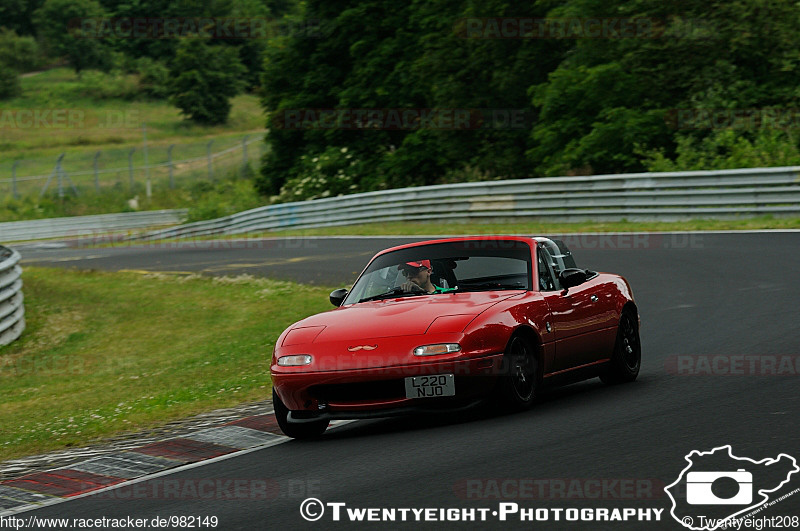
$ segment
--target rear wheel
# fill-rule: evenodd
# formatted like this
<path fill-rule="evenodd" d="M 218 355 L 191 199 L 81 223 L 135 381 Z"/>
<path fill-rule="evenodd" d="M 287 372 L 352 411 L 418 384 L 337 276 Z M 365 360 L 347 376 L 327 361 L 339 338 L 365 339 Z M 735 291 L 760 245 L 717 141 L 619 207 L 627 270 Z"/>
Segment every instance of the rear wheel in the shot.
<path fill-rule="evenodd" d="M 329 420 L 321 420 L 310 422 L 299 423 L 289 422 L 288 417 L 289 410 L 284 404 L 273 388 L 273 404 L 274 410 L 278 424 L 284 434 L 291 438 L 300 439 L 310 439 L 320 437 L 325 431 L 329 424 Z"/>
<path fill-rule="evenodd" d="M 609 384 L 614 384 L 634 381 L 638 375 L 641 363 L 641 347 L 637 320 L 635 314 L 631 311 L 625 309 L 621 315 L 615 344 L 611 359 L 605 371 L 599 376 L 603 382 Z"/>
<path fill-rule="evenodd" d="M 498 397 L 503 405 L 512 410 L 523 410 L 528 408 L 533 404 L 539 389 L 539 365 L 531 344 L 521 336 L 513 336 L 506 349 L 504 363 L 506 370 L 498 383 Z"/>

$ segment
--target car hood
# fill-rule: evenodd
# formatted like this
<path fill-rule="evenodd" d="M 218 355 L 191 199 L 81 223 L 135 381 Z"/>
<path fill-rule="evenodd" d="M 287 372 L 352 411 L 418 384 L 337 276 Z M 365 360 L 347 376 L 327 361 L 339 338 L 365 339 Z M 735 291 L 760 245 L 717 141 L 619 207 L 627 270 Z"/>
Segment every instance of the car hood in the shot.
<path fill-rule="evenodd" d="M 304 337 L 302 341 L 316 344 L 324 342 L 349 341 L 363 339 L 424 334 L 435 320 L 447 316 L 458 316 L 462 329 L 475 317 L 497 303 L 521 293 L 519 290 L 511 291 L 448 293 L 432 295 L 389 299 L 355 304 L 312 316 L 295 324 L 289 334 Z"/>

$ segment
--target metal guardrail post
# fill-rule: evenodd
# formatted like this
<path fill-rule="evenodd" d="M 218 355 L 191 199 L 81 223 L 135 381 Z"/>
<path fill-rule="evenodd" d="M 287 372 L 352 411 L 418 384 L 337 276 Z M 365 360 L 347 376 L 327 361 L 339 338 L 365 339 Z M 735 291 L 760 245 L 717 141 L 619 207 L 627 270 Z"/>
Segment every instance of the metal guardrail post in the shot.
<path fill-rule="evenodd" d="M 169 185 L 170 189 L 174 189 L 175 186 L 173 173 L 172 152 L 175 145 L 174 143 L 168 147 L 167 152 L 167 157 L 168 161 L 167 161 L 169 176 Z"/>
<path fill-rule="evenodd" d="M 246 176 L 246 170 L 248 166 L 249 161 L 248 160 L 247 145 L 247 141 L 250 135 L 245 135 L 242 140 L 242 159 L 241 176 L 244 177 Z"/>
<path fill-rule="evenodd" d="M 16 170 L 20 162 L 19 161 L 15 161 L 12 166 L 11 175 L 12 173 L 12 197 L 18 200 L 19 196 L 17 189 Z"/>
<path fill-rule="evenodd" d="M 75 195 L 79 195 L 78 189 L 74 183 L 69 176 L 69 174 L 63 171 L 63 169 L 59 163 L 59 191 L 60 197 L 63 197 L 62 180 L 68 181 Z"/>
<path fill-rule="evenodd" d="M 142 123 L 143 135 L 143 143 L 144 165 L 145 172 L 146 192 L 146 196 L 148 199 L 152 197 L 152 185 L 150 177 L 150 171 L 148 161 L 147 139 L 146 130 L 146 123 Z"/>
<path fill-rule="evenodd" d="M 63 199 L 64 195 L 63 186 L 63 171 L 61 165 L 61 163 L 64 157 L 64 154 L 61 154 L 57 161 L 56 170 L 57 179 L 58 195 L 59 199 Z"/>
<path fill-rule="evenodd" d="M 128 157 L 129 182 L 130 191 L 133 192 L 134 190 L 134 174 L 132 158 L 134 153 L 136 149 L 134 148 L 129 150 Z"/>
<path fill-rule="evenodd" d="M 95 190 L 98 194 L 100 191 L 99 179 L 98 168 L 98 159 L 101 155 L 101 151 L 97 151 L 94 157 L 93 161 L 94 181 Z"/>
<path fill-rule="evenodd" d="M 207 156 L 208 174 L 209 180 L 213 181 L 214 177 L 213 172 L 213 164 L 211 150 L 212 145 L 215 140 L 210 140 L 207 144 L 206 148 Z"/>
<path fill-rule="evenodd" d="M 57 177 L 59 182 L 59 187 L 61 183 L 61 162 L 66 154 L 61 153 L 57 159 L 55 168 L 48 178 L 40 193 L 40 198 L 44 196 L 53 178 L 53 177 Z M 59 189 L 59 197 L 63 197 L 63 190 Z"/>

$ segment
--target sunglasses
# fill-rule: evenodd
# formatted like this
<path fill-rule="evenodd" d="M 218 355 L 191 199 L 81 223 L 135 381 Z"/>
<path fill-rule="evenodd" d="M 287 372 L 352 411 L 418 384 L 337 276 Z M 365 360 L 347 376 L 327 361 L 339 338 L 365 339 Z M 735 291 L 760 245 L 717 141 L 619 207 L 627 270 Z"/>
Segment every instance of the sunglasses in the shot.
<path fill-rule="evenodd" d="M 407 278 L 413 277 L 418 275 L 421 272 L 427 268 L 421 267 L 419 268 L 413 269 L 409 269 L 405 268 L 401 269 L 402 274 Z"/>

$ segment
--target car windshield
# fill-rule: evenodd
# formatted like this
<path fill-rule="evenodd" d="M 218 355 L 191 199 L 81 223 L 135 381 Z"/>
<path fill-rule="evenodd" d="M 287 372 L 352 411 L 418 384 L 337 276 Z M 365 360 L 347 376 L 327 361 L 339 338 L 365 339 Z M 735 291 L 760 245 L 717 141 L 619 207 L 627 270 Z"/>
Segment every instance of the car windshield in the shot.
<path fill-rule="evenodd" d="M 458 291 L 516 290 L 531 290 L 531 248 L 525 241 L 487 239 L 489 240 L 472 240 L 422 245 L 386 253 L 374 259 L 350 291 L 342 305 L 384 298 L 428 295 L 433 288 L 434 294 Z"/>

